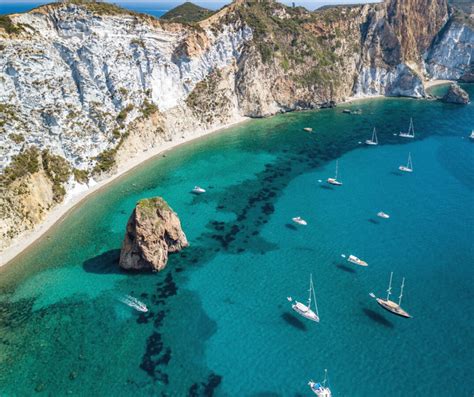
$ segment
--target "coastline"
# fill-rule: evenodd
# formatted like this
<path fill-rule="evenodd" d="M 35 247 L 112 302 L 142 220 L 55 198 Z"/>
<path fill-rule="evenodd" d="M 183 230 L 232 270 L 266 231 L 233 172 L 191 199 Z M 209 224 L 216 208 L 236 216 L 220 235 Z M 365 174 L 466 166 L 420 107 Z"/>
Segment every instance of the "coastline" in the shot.
<path fill-rule="evenodd" d="M 208 135 L 226 130 L 231 127 L 249 120 L 249 117 L 240 116 L 239 118 L 228 124 L 205 130 L 196 130 L 184 138 L 179 137 L 174 141 L 166 142 L 158 147 L 144 151 L 139 153 L 128 161 L 120 165 L 116 173 L 95 184 L 87 189 L 74 193 L 63 202 L 54 207 L 52 211 L 47 214 L 43 221 L 34 228 L 21 234 L 15 238 L 10 246 L 0 252 L 0 268 L 6 265 L 35 243 L 57 224 L 74 208 L 79 205 L 88 197 L 145 162 L 165 152 Z M 371 96 L 351 96 L 336 105 L 348 104 L 357 101 L 384 98 L 384 95 L 375 95 Z M 439 85 L 451 83 L 453 81 L 447 80 L 431 80 L 424 83 L 426 89 Z"/>
<path fill-rule="evenodd" d="M 9 247 L 0 252 L 0 267 L 5 266 L 43 237 L 48 231 L 63 220 L 71 210 L 80 204 L 93 194 L 98 192 L 112 182 L 126 174 L 147 161 L 157 156 L 173 149 L 183 144 L 186 144 L 206 136 L 226 130 L 229 128 L 250 120 L 250 118 L 242 116 L 230 123 L 206 130 L 198 130 L 183 138 L 178 136 L 176 140 L 166 142 L 158 147 L 141 152 L 129 160 L 119 166 L 116 173 L 95 184 L 86 190 L 80 191 L 72 195 L 65 201 L 57 205 L 46 216 L 36 227 L 17 236 Z"/>

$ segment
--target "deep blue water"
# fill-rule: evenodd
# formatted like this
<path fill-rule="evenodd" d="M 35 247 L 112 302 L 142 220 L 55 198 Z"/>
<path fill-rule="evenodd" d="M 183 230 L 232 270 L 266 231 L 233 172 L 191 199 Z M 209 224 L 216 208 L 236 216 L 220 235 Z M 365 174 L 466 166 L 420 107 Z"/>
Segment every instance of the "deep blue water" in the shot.
<path fill-rule="evenodd" d="M 307 380 L 320 378 L 327 367 L 335 396 L 472 396 L 474 389 L 473 287 L 474 283 L 474 144 L 466 138 L 474 126 L 474 107 L 404 99 L 376 99 L 343 106 L 362 109 L 362 116 L 342 114 L 341 108 L 279 115 L 268 119 L 256 120 L 183 146 L 150 161 L 88 199 L 33 248 L 0 271 L 0 394 L 8 396 L 40 394 L 46 395 L 181 396 L 311 396 Z M 162 195 L 179 215 L 191 246 L 170 258 L 167 269 L 159 274 L 129 274 L 118 271 L 117 260 L 127 220 L 138 198 Z M 391 270 L 394 274 L 393 299 L 398 297 L 401 278 L 406 277 L 403 306 L 414 318 L 404 319 L 384 311 L 368 296 L 371 291 L 383 297 Z M 313 273 L 321 320 L 319 325 L 294 315 L 286 297 L 306 298 L 309 274 Z M 139 297 L 151 308 L 148 314 L 137 313 L 117 300 L 127 293 Z M 416 140 L 401 139 L 393 134 L 407 127 L 411 115 L 415 120 Z M 333 175 L 337 158 L 343 187 L 336 188 L 320 182 Z M 366 147 L 358 143 L 370 137 L 373 126 L 378 126 L 380 147 Z M 355 254 L 370 263 L 367 268 L 357 267 L 344 260 L 340 254 Z M 414 162 L 414 174 L 400 174 L 398 166 L 405 163 L 410 151 Z M 207 193 L 197 197 L 188 193 L 196 183 L 207 189 Z M 290 219 L 298 214 L 309 222 L 305 228 L 294 225 Z M 374 216 L 380 209 L 392 215 L 388 221 Z M 312 135 L 302 131 L 307 125 L 314 128 Z"/>

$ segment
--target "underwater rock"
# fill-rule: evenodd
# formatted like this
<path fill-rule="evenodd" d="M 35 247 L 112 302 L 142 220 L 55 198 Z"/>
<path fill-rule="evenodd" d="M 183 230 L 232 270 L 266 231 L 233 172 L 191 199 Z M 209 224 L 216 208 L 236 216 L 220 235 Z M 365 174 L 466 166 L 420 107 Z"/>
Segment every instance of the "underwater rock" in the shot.
<path fill-rule="evenodd" d="M 147 270 L 160 271 L 165 268 L 168 260 L 168 253 L 177 252 L 189 245 L 186 237 L 181 227 L 180 221 L 177 215 L 169 206 L 163 198 L 159 197 L 140 200 L 137 204 L 128 221 L 124 240 L 122 246 L 120 257 L 119 266 L 127 270 Z"/>

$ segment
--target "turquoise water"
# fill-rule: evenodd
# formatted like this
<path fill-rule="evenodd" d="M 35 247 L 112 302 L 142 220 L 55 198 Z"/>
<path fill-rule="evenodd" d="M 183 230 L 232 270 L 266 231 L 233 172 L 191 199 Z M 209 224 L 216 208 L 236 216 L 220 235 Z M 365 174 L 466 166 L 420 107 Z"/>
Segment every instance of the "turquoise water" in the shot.
<path fill-rule="evenodd" d="M 40 395 L 189 396 L 311 396 L 307 380 L 320 378 L 327 367 L 335 396 L 471 396 L 474 390 L 473 327 L 474 199 L 474 145 L 465 138 L 474 126 L 474 107 L 404 99 L 378 99 L 343 106 L 362 110 L 362 115 L 341 114 L 341 108 L 281 115 L 263 120 L 256 120 L 181 147 L 148 162 L 87 200 L 28 252 L 0 271 L 0 394 L 8 396 Z M 116 265 L 127 219 L 138 198 L 162 195 L 179 215 L 191 246 L 170 258 L 167 270 L 157 274 L 125 274 Z M 382 310 L 368 295 L 371 291 L 383 296 L 390 273 L 394 271 L 394 300 L 398 295 L 402 276 L 406 278 L 403 306 L 414 318 L 405 320 Z M 306 298 L 309 274 L 313 273 L 321 320 L 317 325 L 294 315 L 286 297 Z M 151 308 L 148 314 L 136 313 L 117 299 L 126 294 L 137 296 Z M 402 140 L 392 134 L 408 127 L 410 115 L 414 117 L 417 140 Z M 336 189 L 318 181 L 333 175 L 337 157 L 343 186 Z M 368 148 L 358 143 L 370 137 L 373 125 L 378 126 L 380 146 Z M 355 267 L 340 257 L 352 253 L 368 261 L 368 268 Z M 396 168 L 407 161 L 408 152 L 412 153 L 415 173 L 401 175 Z M 205 195 L 193 196 L 189 192 L 195 183 L 208 189 Z M 290 218 L 299 215 L 308 221 L 308 227 L 295 227 Z M 388 221 L 374 216 L 380 209 L 392 215 Z M 309 125 L 316 131 L 310 135 L 301 129 Z"/>

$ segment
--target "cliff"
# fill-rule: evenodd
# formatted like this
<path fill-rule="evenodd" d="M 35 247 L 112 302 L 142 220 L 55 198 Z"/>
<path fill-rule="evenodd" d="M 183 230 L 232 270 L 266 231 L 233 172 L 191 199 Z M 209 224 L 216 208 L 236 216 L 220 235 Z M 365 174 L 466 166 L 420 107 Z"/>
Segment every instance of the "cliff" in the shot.
<path fill-rule="evenodd" d="M 9 179 L 0 178 L 4 193 L 0 198 L 0 248 L 6 247 L 13 237 L 37 224 L 50 209 L 70 193 L 114 173 L 121 162 L 153 147 L 189 136 L 196 130 L 204 132 L 240 120 L 243 116 L 260 117 L 284 111 L 332 105 L 352 96 L 393 95 L 424 97 L 423 80 L 428 77 L 457 79 L 468 75 L 472 57 L 472 31 L 468 20 L 453 17 L 445 0 L 392 0 L 379 4 L 327 8 L 313 13 L 301 7 L 287 7 L 275 2 L 237 1 L 201 21 L 185 24 L 159 20 L 105 3 L 92 3 L 76 0 L 43 6 L 27 13 L 1 17 L 0 24 L 0 166 L 3 175 L 10 175 Z M 62 161 L 49 162 L 49 176 L 43 169 L 22 171 L 15 159 L 33 147 L 44 149 L 67 164 L 67 172 L 61 173 Z M 43 176 L 51 182 L 51 195 L 40 195 L 33 215 L 15 198 L 21 190 L 14 186 L 27 186 L 26 199 Z"/>
<path fill-rule="evenodd" d="M 165 268 L 168 260 L 168 254 L 177 252 L 189 245 L 185 235 L 181 228 L 180 220 L 177 215 L 161 197 L 140 200 L 137 204 L 131 215 L 127 224 L 125 236 L 120 255 L 119 266 L 127 270 L 148 270 L 159 271 Z"/>

